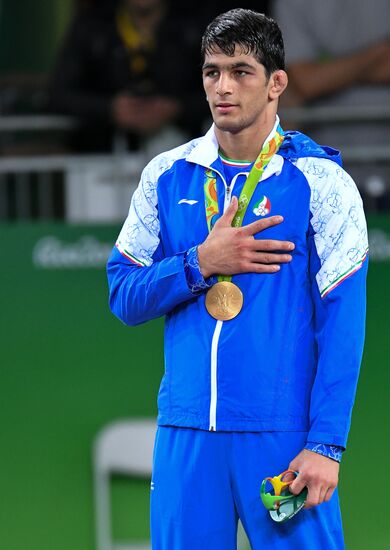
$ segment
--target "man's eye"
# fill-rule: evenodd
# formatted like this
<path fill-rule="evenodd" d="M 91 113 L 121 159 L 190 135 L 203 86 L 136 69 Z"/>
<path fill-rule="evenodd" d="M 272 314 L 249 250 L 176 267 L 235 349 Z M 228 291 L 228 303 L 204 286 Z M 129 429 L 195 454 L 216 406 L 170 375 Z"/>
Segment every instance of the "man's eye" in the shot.
<path fill-rule="evenodd" d="M 210 71 L 206 71 L 205 74 L 206 77 L 210 77 L 212 78 L 217 76 L 218 75 L 218 71 L 214 70 L 208 70 Z"/>
<path fill-rule="evenodd" d="M 238 70 L 237 72 L 236 70 L 236 75 L 240 77 L 242 76 L 246 76 L 248 74 L 247 71 L 242 70 Z"/>

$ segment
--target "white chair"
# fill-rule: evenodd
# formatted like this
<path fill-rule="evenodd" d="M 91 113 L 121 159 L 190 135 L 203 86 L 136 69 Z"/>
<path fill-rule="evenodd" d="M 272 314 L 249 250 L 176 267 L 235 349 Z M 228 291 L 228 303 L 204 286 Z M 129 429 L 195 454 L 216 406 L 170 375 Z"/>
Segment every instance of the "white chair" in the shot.
<path fill-rule="evenodd" d="M 93 454 L 94 470 L 95 511 L 97 550 L 151 550 L 150 542 L 114 542 L 112 534 L 110 484 L 111 474 L 118 474 L 147 479 L 151 479 L 153 449 L 156 426 L 154 419 L 144 418 L 143 419 L 125 420 L 116 421 L 103 428 L 98 434 L 95 440 Z M 238 537 L 238 550 L 249 550 L 247 539 L 241 524 L 239 524 Z"/>
<path fill-rule="evenodd" d="M 132 543 L 114 542 L 112 534 L 111 509 L 111 475 L 116 474 L 127 475 L 131 477 L 150 479 L 152 468 L 152 457 L 156 424 L 154 419 L 143 418 L 145 419 L 123 420 L 114 422 L 108 425 L 97 435 L 94 446 L 93 458 L 94 464 L 95 516 L 96 541 L 98 550 L 150 550 L 150 543 L 146 541 L 141 544 L 137 542 Z"/>

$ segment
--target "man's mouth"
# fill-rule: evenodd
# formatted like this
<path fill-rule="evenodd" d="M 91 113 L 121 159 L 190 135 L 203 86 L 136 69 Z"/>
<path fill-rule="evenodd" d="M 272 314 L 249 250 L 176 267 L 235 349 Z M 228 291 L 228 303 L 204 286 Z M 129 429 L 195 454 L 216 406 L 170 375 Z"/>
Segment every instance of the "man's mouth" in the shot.
<path fill-rule="evenodd" d="M 221 102 L 223 103 L 217 103 L 216 105 L 217 111 L 223 113 L 227 113 L 233 110 L 237 105 L 225 102 Z"/>

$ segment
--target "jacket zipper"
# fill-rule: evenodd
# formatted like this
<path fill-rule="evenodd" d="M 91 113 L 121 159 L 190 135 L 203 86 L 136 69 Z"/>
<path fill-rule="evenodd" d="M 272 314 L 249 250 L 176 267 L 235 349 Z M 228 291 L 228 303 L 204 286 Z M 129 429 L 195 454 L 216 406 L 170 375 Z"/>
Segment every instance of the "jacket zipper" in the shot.
<path fill-rule="evenodd" d="M 217 359 L 218 345 L 223 323 L 223 321 L 217 321 L 213 334 L 211 350 L 211 372 L 210 370 L 211 380 L 210 384 L 211 388 L 209 419 L 209 431 L 216 431 L 217 427 L 216 420 L 217 398 L 218 394 L 217 381 L 217 372 L 218 368 Z M 213 168 L 208 167 L 208 169 L 217 173 L 224 183 L 225 189 L 224 212 L 225 212 L 231 201 L 232 192 L 235 182 L 240 175 L 244 175 L 248 176 L 248 172 L 241 172 L 235 175 L 231 182 L 230 186 L 228 186 L 222 174 Z M 270 174 L 266 177 L 269 177 L 273 174 Z"/>
<path fill-rule="evenodd" d="M 218 320 L 215 327 L 213 336 L 212 340 L 211 353 L 211 394 L 210 403 L 209 426 L 209 431 L 216 431 L 216 418 L 217 396 L 217 359 L 218 345 L 220 334 L 222 329 L 223 321 Z"/>
<path fill-rule="evenodd" d="M 217 426 L 216 421 L 217 398 L 218 394 L 217 379 L 217 372 L 218 368 L 217 359 L 218 345 L 223 323 L 221 320 L 217 320 L 212 339 L 211 354 L 211 359 L 210 363 L 211 367 L 210 374 L 210 388 L 211 392 L 209 418 L 209 431 L 216 431 Z M 211 169 L 219 175 L 224 183 L 225 188 L 224 213 L 229 205 L 230 205 L 233 187 L 239 175 L 246 174 L 248 173 L 242 173 L 236 174 L 229 187 L 221 174 L 214 169 Z"/>

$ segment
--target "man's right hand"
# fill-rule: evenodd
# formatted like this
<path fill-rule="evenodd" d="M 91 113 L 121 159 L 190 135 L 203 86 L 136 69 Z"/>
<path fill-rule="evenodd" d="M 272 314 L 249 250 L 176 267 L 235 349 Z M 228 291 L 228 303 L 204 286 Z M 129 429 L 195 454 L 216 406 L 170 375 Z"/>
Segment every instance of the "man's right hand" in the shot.
<path fill-rule="evenodd" d="M 265 239 L 255 239 L 254 235 L 268 228 L 284 222 L 282 216 L 273 216 L 256 221 L 246 226 L 236 228 L 231 226 L 238 207 L 238 198 L 233 197 L 231 203 L 224 214 L 217 221 L 207 238 L 198 248 L 198 255 L 200 270 L 205 279 L 215 274 L 231 275 L 242 273 L 274 273 L 280 270 L 280 264 L 290 262 L 293 258 L 288 252 L 295 248 L 294 242 Z"/>

